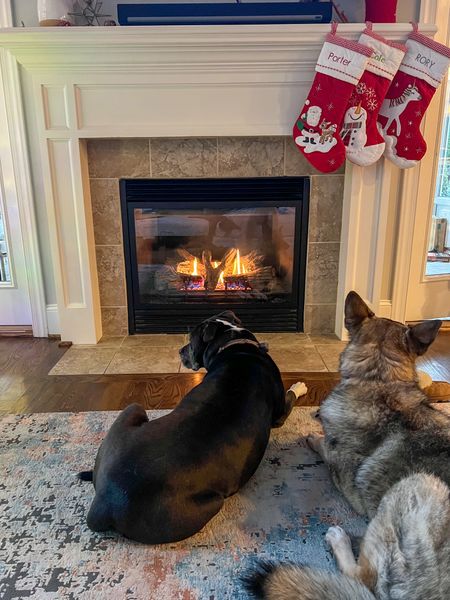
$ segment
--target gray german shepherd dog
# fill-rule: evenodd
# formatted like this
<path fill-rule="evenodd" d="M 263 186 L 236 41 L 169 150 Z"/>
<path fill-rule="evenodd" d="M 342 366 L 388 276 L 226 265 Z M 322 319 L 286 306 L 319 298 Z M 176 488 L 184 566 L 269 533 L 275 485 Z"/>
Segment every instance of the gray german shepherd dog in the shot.
<path fill-rule="evenodd" d="M 254 596 L 271 600 L 450 600 L 450 417 L 432 407 L 418 385 L 415 361 L 433 342 L 441 325 L 441 321 L 426 321 L 412 327 L 376 316 L 355 292 L 350 292 L 345 303 L 345 323 L 351 338 L 340 359 L 341 381 L 319 409 L 325 436 L 309 436 L 307 441 L 311 448 L 319 453 L 329 468 L 335 485 L 358 512 L 372 519 L 361 545 L 359 560 L 355 561 L 348 536 L 340 527 L 329 528 L 326 538 L 332 548 L 342 574 L 334 574 L 293 565 L 261 564 L 243 580 Z"/>

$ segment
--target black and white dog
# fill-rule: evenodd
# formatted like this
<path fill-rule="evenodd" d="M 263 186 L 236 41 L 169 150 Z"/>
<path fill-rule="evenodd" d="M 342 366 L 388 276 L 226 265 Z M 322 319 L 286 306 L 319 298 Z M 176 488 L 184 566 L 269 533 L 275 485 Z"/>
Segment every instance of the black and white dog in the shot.
<path fill-rule="evenodd" d="M 205 366 L 207 373 L 202 382 L 188 393 L 171 413 L 156 420 L 149 421 L 145 410 L 138 404 L 131 404 L 119 415 L 99 449 L 93 472 L 80 473 L 80 479 L 93 480 L 96 494 L 87 517 L 88 526 L 95 531 L 114 530 L 136 541 L 152 544 L 174 542 L 195 534 L 222 508 L 225 499 L 238 491 L 256 471 L 268 443 L 271 428 L 282 425 L 292 409 L 293 394 L 285 394 L 279 370 L 267 352 L 251 332 L 241 327 L 241 322 L 230 310 L 202 322 L 191 332 L 189 344 L 180 349 L 182 364 L 195 370 Z"/>

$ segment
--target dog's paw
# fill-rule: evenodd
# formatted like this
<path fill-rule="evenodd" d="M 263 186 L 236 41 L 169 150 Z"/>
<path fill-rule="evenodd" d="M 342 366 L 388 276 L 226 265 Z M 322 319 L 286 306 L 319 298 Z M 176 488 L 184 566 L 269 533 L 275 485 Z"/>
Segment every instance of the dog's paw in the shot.
<path fill-rule="evenodd" d="M 297 399 L 301 396 L 306 395 L 308 391 L 308 389 L 304 382 L 297 382 L 290 387 L 288 391 L 288 392 L 292 391 L 296 398 Z"/>
<path fill-rule="evenodd" d="M 314 452 L 319 453 L 324 439 L 324 436 L 316 434 L 311 434 L 307 436 L 306 440 L 308 447 L 314 451 Z"/>
<path fill-rule="evenodd" d="M 351 542 L 349 537 L 345 531 L 339 526 L 335 526 L 329 528 L 325 536 L 325 540 L 330 546 L 333 550 L 337 547 L 347 546 L 351 546 Z"/>

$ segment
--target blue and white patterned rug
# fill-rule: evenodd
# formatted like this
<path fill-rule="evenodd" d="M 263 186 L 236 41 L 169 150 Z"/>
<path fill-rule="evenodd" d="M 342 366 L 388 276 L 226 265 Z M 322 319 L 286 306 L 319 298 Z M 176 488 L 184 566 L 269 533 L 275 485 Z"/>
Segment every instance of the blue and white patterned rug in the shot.
<path fill-rule="evenodd" d="M 325 544 L 324 535 L 330 525 L 339 524 L 356 537 L 363 535 L 366 521 L 356 515 L 333 487 L 326 468 L 314 453 L 305 445 L 304 435 L 320 429 L 312 408 L 296 408 L 282 428 L 274 431 L 264 459 L 254 477 L 238 494 L 227 500 L 224 509 L 197 535 L 183 542 L 161 546 L 143 546 L 112 534 L 95 534 L 86 527 L 85 519 L 93 494 L 92 484 L 77 481 L 76 472 L 92 467 L 99 444 L 116 416 L 117 412 L 53 413 L 3 416 L 0 421 L 0 598 L 7 600 L 28 598 L 55 600 L 119 599 L 134 600 L 240 600 L 247 597 L 238 579 L 255 557 L 299 561 L 316 567 L 335 568 L 333 559 Z M 167 411 L 150 411 L 150 418 L 157 418 Z"/>

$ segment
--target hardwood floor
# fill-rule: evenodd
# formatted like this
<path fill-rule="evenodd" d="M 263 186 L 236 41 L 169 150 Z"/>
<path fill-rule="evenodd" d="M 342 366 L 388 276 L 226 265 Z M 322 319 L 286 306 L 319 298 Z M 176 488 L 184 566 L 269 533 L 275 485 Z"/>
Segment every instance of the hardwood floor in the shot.
<path fill-rule="evenodd" d="M 440 332 L 437 338 L 425 356 L 421 357 L 417 363 L 419 368 L 425 371 L 436 381 L 443 381 L 450 382 L 450 329 L 443 330 L 445 331 Z"/>
<path fill-rule="evenodd" d="M 133 402 L 140 402 L 146 409 L 172 408 L 188 391 L 202 380 L 203 375 L 199 373 L 136 375 L 102 375 L 48 376 L 49 371 L 67 349 L 59 347 L 56 340 L 29 338 L 0 338 L 0 412 L 8 413 L 108 410 L 118 410 Z M 300 398 L 300 405 L 317 405 L 322 401 L 339 380 L 337 373 L 300 373 L 283 373 L 283 380 L 286 388 L 300 380 L 305 382 L 309 390 L 307 396 Z M 434 380 L 450 381 L 450 333 L 441 333 L 426 357 L 419 360 L 419 367 L 429 373 Z"/>

